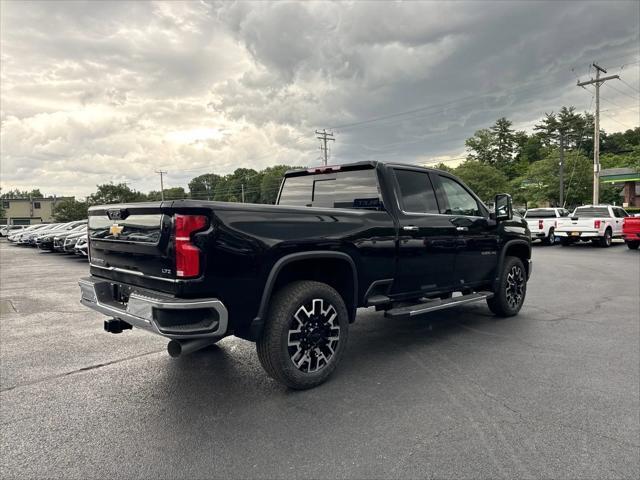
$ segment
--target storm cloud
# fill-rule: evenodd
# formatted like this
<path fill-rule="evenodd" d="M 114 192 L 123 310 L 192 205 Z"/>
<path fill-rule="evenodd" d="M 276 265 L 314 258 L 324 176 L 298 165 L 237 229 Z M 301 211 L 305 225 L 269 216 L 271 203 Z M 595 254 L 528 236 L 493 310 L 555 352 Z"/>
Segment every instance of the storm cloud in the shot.
<path fill-rule="evenodd" d="M 640 4 L 636 2 L 330 2 L 47 2 L 3 2 L 1 8 L 1 144 L 2 189 L 40 187 L 45 193 L 87 195 L 100 183 L 125 181 L 138 190 L 158 189 L 154 169 L 167 169 L 169 186 L 181 186 L 200 172 L 228 173 L 239 167 L 261 168 L 278 163 L 311 165 L 320 157 L 314 129 L 332 128 L 337 136 L 331 153 L 334 164 L 369 159 L 417 163 L 460 158 L 464 153 L 464 139 L 504 115 L 519 128 L 529 129 L 544 113 L 569 104 L 580 110 L 592 109 L 592 92 L 576 87 L 576 78 L 588 79 L 590 62 L 597 61 L 627 82 L 603 86 L 602 127 L 609 132 L 638 126 L 640 86 Z"/>

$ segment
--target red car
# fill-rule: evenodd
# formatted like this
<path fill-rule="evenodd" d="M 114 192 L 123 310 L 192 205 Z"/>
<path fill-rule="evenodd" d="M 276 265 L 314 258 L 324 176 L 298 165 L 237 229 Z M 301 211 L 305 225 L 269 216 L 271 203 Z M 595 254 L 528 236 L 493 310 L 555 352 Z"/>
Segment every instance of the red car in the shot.
<path fill-rule="evenodd" d="M 640 217 L 634 217 L 630 216 L 624 218 L 623 227 L 623 234 L 625 242 L 629 249 L 637 249 L 640 245 Z"/>

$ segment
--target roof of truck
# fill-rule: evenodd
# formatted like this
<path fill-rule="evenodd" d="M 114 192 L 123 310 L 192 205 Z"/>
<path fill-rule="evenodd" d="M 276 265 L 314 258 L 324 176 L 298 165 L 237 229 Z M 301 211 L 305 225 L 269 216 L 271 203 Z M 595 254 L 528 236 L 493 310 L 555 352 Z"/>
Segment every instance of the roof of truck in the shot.
<path fill-rule="evenodd" d="M 375 168 L 379 165 L 385 164 L 383 165 L 406 167 L 428 171 L 441 171 L 437 169 L 415 164 L 374 161 L 360 161 L 356 162 L 337 165 L 326 165 L 312 166 L 305 168 L 292 169 L 285 172 L 285 176 L 300 175 L 310 173 L 318 173 L 346 170 L 355 170 L 363 168 Z M 450 172 L 442 171 L 446 174 Z"/>

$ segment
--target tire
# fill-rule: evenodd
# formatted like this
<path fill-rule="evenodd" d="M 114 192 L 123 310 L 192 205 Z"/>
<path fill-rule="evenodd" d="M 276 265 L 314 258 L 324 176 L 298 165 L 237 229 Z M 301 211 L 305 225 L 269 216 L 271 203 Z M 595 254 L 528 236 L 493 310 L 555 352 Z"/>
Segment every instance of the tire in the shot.
<path fill-rule="evenodd" d="M 555 238 L 554 228 L 550 228 L 548 236 L 543 239 L 542 243 L 545 245 L 554 245 L 556 237 Z"/>
<path fill-rule="evenodd" d="M 562 246 L 570 246 L 572 243 L 569 239 L 565 237 L 561 237 L 560 240 Z"/>
<path fill-rule="evenodd" d="M 526 295 L 526 286 L 527 282 L 526 271 L 523 263 L 519 258 L 515 257 L 507 256 L 504 261 L 503 269 L 501 273 L 498 288 L 493 297 L 487 300 L 487 304 L 490 310 L 496 315 L 502 317 L 508 317 L 517 315 L 521 308 Z"/>
<path fill-rule="evenodd" d="M 638 249 L 640 245 L 640 241 L 635 241 L 627 240 L 625 242 L 628 248 L 632 250 L 636 250 Z"/>
<path fill-rule="evenodd" d="M 277 292 L 271 301 L 268 319 L 263 332 L 257 342 L 257 351 L 260 362 L 267 373 L 274 379 L 290 388 L 299 390 L 312 388 L 321 384 L 330 376 L 337 366 L 345 350 L 347 344 L 349 321 L 347 309 L 341 296 L 335 289 L 323 283 L 312 281 L 296 281 L 287 285 Z"/>
<path fill-rule="evenodd" d="M 606 228 L 604 236 L 599 239 L 599 243 L 600 247 L 605 248 L 607 248 L 611 246 L 612 240 L 612 232 L 610 228 Z"/>

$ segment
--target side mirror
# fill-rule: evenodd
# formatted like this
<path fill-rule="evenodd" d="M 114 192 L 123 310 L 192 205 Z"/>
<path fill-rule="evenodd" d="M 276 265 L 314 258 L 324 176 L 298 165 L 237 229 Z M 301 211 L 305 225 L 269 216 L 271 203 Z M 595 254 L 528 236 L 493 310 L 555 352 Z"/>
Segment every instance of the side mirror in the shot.
<path fill-rule="evenodd" d="M 513 214 L 512 199 L 510 195 L 506 194 L 498 194 L 495 198 L 495 217 L 498 222 L 501 221 L 510 220 L 513 218 Z"/>

